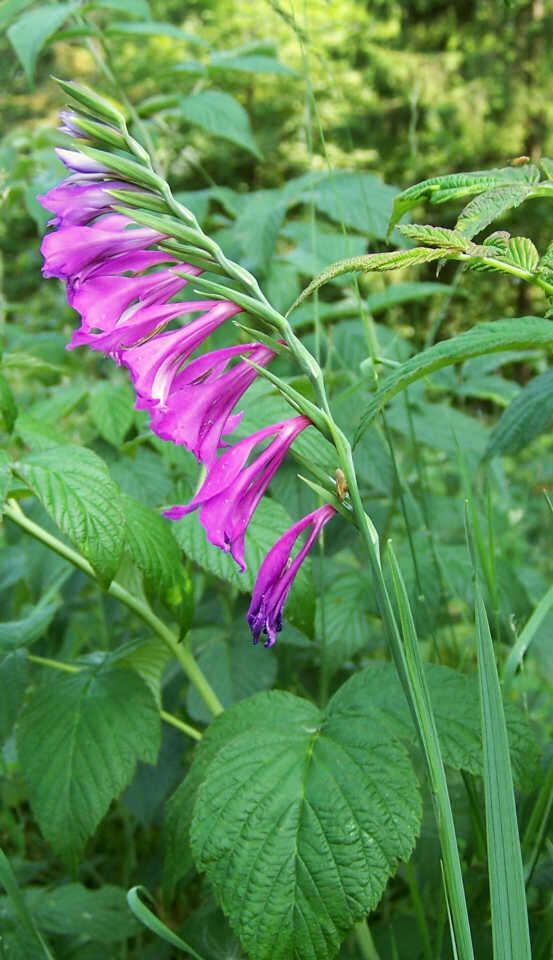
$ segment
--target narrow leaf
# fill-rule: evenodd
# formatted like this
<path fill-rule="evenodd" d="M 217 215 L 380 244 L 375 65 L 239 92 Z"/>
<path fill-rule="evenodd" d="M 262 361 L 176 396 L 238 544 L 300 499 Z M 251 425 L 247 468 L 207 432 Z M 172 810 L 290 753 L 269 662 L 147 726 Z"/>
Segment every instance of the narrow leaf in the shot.
<path fill-rule="evenodd" d="M 461 232 L 468 238 L 472 238 L 496 219 L 509 210 L 518 207 L 528 196 L 533 188 L 530 184 L 519 183 L 486 191 L 475 198 L 463 209 L 456 223 L 456 230 Z"/>
<path fill-rule="evenodd" d="M 493 429 L 486 452 L 486 458 L 516 453 L 546 430 L 553 417 L 553 370 L 550 369 L 531 380 L 510 403 Z"/>
<path fill-rule="evenodd" d="M 458 363 L 472 357 L 515 349 L 522 349 L 537 346 L 545 346 L 553 343 L 553 324 L 546 319 L 535 317 L 508 318 L 497 322 L 479 324 L 468 331 L 452 339 L 434 345 L 406 361 L 385 380 L 382 386 L 370 400 L 362 414 L 356 433 L 354 442 L 357 443 L 366 429 L 373 421 L 385 403 L 410 384 L 440 368 Z"/>
<path fill-rule="evenodd" d="M 141 886 L 135 886 L 128 891 L 127 898 L 128 905 L 138 920 L 145 926 L 162 939 L 176 947 L 180 950 L 189 954 L 198 960 L 204 960 L 204 958 L 171 930 L 149 910 L 143 902 L 141 896 L 152 899 L 147 889 Z"/>
<path fill-rule="evenodd" d="M 505 718 L 492 641 L 485 608 L 479 585 L 475 583 L 478 663 L 483 744 L 484 748 L 484 787 L 486 811 L 487 841 L 494 957 L 503 960 L 531 960 L 531 954 L 524 878 Z"/>
<path fill-rule="evenodd" d="M 16 877 L 9 861 L 0 848 L 0 882 L 4 888 L 11 902 L 20 922 L 36 945 L 40 948 L 43 956 L 49 960 L 54 960 L 53 956 L 35 924 L 28 910 L 23 896 L 19 888 Z"/>

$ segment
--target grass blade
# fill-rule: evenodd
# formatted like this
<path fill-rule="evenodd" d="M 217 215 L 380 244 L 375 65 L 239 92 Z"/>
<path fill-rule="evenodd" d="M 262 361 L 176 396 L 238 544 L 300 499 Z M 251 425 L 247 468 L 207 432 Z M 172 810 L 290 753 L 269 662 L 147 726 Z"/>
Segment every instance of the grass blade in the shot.
<path fill-rule="evenodd" d="M 197 960 L 206 960 L 202 956 L 195 951 L 191 946 L 186 943 L 157 917 L 150 911 L 141 898 L 141 895 L 152 901 L 152 898 L 148 890 L 142 886 L 135 886 L 128 891 L 127 896 L 127 901 L 130 908 L 133 913 L 140 922 L 158 936 L 176 947 L 181 951 L 189 954 Z"/>
<path fill-rule="evenodd" d="M 20 890 L 13 870 L 9 861 L 0 848 L 0 885 L 3 886 L 14 908 L 22 926 L 25 927 L 42 951 L 46 960 L 54 960 L 53 954 L 50 951 L 45 941 L 37 928 L 28 910 L 23 896 Z"/>
<path fill-rule="evenodd" d="M 479 584 L 475 582 L 478 663 L 484 760 L 484 781 L 493 946 L 494 960 L 530 960 L 531 956 L 525 888 L 508 741 L 501 692 L 487 616 Z"/>

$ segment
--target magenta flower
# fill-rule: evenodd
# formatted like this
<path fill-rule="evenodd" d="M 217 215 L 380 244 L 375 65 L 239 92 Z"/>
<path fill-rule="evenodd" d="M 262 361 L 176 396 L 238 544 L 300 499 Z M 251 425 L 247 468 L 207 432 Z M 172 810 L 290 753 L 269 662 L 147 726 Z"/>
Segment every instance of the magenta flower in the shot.
<path fill-rule="evenodd" d="M 165 333 L 161 333 L 146 342 L 120 352 L 119 359 L 129 370 L 137 395 L 156 405 L 165 403 L 173 380 L 185 361 L 209 335 L 229 317 L 241 311 L 242 308 L 229 301 L 185 301 L 180 303 L 166 305 L 166 307 L 180 309 L 180 314 L 203 311 L 203 315 L 185 326 Z M 150 311 L 162 308 L 145 308 L 135 313 L 129 326 L 138 325 L 143 326 L 143 320 L 135 320 L 142 315 L 146 315 Z"/>
<path fill-rule="evenodd" d="M 136 189 L 126 183 L 115 180 L 102 182 L 78 183 L 66 179 L 45 194 L 35 197 L 44 208 L 57 215 L 49 221 L 48 225 L 63 228 L 70 226 L 84 225 L 96 217 L 109 211 L 114 200 L 106 191 L 110 189 Z"/>
<path fill-rule="evenodd" d="M 277 542 L 268 553 L 262 564 L 257 577 L 247 618 L 252 634 L 254 644 L 257 644 L 262 632 L 268 637 L 263 646 L 270 647 L 275 643 L 277 634 L 282 628 L 282 610 L 298 570 L 314 541 L 323 527 L 337 511 L 330 505 L 325 504 L 303 518 L 290 528 Z M 291 554 L 298 537 L 309 525 L 311 529 L 305 543 L 292 561 Z"/>
<path fill-rule="evenodd" d="M 232 358 L 245 355 L 259 366 L 265 366 L 276 354 L 266 346 L 253 343 L 221 349 L 202 355 L 188 365 L 173 377 L 164 402 L 152 398 L 138 397 L 136 408 L 148 409 L 151 415 L 150 428 L 161 438 L 184 446 L 194 454 L 198 461 L 209 467 L 215 462 L 218 449 L 223 446 L 222 437 L 231 433 L 241 421 L 243 413 L 231 415 L 231 411 L 257 376 L 256 370 L 244 359 L 224 372 Z"/>
<path fill-rule="evenodd" d="M 41 251 L 44 257 L 43 276 L 64 279 L 78 275 L 85 268 L 101 259 L 144 248 L 165 238 L 163 234 L 147 228 L 137 228 L 129 218 L 115 214 L 104 217 L 91 226 L 72 226 L 46 235 L 42 242 Z"/>
<path fill-rule="evenodd" d="M 244 539 L 246 529 L 257 506 L 293 441 L 301 431 L 310 425 L 311 421 L 306 416 L 300 416 L 267 427 L 242 440 L 228 450 L 212 465 L 200 490 L 188 505 L 173 507 L 163 515 L 176 520 L 200 506 L 199 518 L 206 531 L 209 542 L 230 553 L 243 572 L 246 568 L 244 557 Z M 256 447 L 271 437 L 273 438 L 252 463 L 247 466 L 247 462 Z"/>

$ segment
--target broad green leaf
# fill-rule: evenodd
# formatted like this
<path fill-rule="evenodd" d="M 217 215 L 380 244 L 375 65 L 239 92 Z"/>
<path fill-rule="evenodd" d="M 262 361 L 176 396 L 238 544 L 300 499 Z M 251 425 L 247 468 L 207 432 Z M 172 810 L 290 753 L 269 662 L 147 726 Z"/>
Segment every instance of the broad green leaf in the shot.
<path fill-rule="evenodd" d="M 244 617 L 243 622 L 233 624 L 228 635 L 218 636 L 211 627 L 204 631 L 207 635 L 201 647 L 194 645 L 195 656 L 199 666 L 215 691 L 222 705 L 226 708 L 262 690 L 270 688 L 275 682 L 277 671 L 277 659 L 267 650 L 253 647 L 250 633 Z M 212 716 L 194 687 L 190 685 L 187 697 L 187 710 L 193 720 L 206 724 L 210 723 Z M 194 630 L 191 637 L 193 643 Z"/>
<path fill-rule="evenodd" d="M 384 240 L 397 188 L 384 183 L 377 177 L 371 174 L 344 172 L 332 173 L 313 188 L 312 199 L 318 210 L 340 225 L 352 228 L 365 236 L 369 236 Z M 305 193 L 305 201 L 311 200 L 311 191 Z"/>
<path fill-rule="evenodd" d="M 486 375 L 488 376 L 475 377 L 465 382 L 455 389 L 457 396 L 471 396 L 488 400 L 505 408 L 520 392 L 520 388 L 517 382 L 507 380 L 498 375 Z"/>
<path fill-rule="evenodd" d="M 87 393 L 87 388 L 81 385 L 71 383 L 55 387 L 40 400 L 28 407 L 23 416 L 31 415 L 32 419 L 50 427 L 54 427 L 59 435 L 60 427 L 60 420 L 70 414 L 82 401 Z"/>
<path fill-rule="evenodd" d="M 106 884 L 95 890 L 88 889 L 80 883 L 68 883 L 52 889 L 41 889 L 30 899 L 33 915 L 39 928 L 49 933 L 68 936 L 79 936 L 105 944 L 113 943 L 137 935 L 139 928 L 128 908 L 125 890 L 111 884 Z"/>
<path fill-rule="evenodd" d="M 539 178 L 539 171 L 531 164 L 529 167 L 510 167 L 464 173 L 447 174 L 431 178 L 414 185 L 396 196 L 388 230 L 388 236 L 404 214 L 426 198 L 430 198 L 434 203 L 456 198 L 463 198 L 482 193 L 489 189 L 509 186 L 514 182 L 532 183 Z"/>
<path fill-rule="evenodd" d="M 232 228 L 232 237 L 238 239 L 250 269 L 266 271 L 274 252 L 278 235 L 286 211 L 286 207 L 282 200 L 281 192 L 276 190 L 255 191 L 249 196 Z"/>
<path fill-rule="evenodd" d="M 440 742 L 444 763 L 458 770 L 465 770 L 476 775 L 483 775 L 482 739 L 480 726 L 478 682 L 476 677 L 462 674 L 450 668 L 426 663 L 425 672 Z M 344 715 L 354 717 L 369 703 L 389 727 L 390 734 L 418 745 L 418 740 L 412 718 L 393 664 L 374 661 L 371 666 L 359 672 L 343 684 L 333 699 Z M 506 705 L 512 761 L 518 783 L 527 785 L 535 773 L 539 757 L 539 750 L 531 727 L 523 712 L 511 703 Z"/>
<path fill-rule="evenodd" d="M 157 592 L 167 605 L 179 614 L 179 620 L 186 629 L 190 623 L 182 622 L 191 619 L 192 611 L 192 586 L 189 578 L 184 569 L 181 551 L 173 535 L 171 523 L 160 516 L 154 511 L 131 497 L 122 495 L 121 500 L 127 518 L 126 535 L 126 545 L 135 563 L 144 574 L 147 586 L 153 591 Z"/>
<path fill-rule="evenodd" d="M 400 269 L 436 260 L 457 256 L 459 250 L 424 248 L 426 247 L 416 247 L 408 250 L 400 250 L 354 257 L 339 261 L 331 265 L 314 279 L 301 293 L 289 309 L 288 314 L 292 313 L 299 304 L 326 283 L 344 274 L 352 272 L 381 272 Z"/>
<path fill-rule="evenodd" d="M 476 586 L 476 617 L 479 685 L 484 762 L 483 772 L 491 911 L 494 956 L 503 960 L 531 960 L 531 953 L 525 885 L 506 722 L 493 645 L 483 599 L 477 581 Z"/>
<path fill-rule="evenodd" d="M 62 25 L 70 15 L 78 6 L 77 2 L 62 4 L 51 4 L 35 7 L 10 26 L 7 31 L 7 35 L 21 63 L 30 82 L 33 81 L 36 60 L 41 50 L 48 40 Z"/>
<path fill-rule="evenodd" d="M 128 14 L 146 19 L 149 19 L 151 15 L 147 0 L 94 0 L 94 7 L 106 7 L 120 11 Z"/>
<path fill-rule="evenodd" d="M 40 453 L 31 455 L 17 464 L 16 471 L 37 497 L 56 522 L 62 531 L 82 552 L 94 568 L 102 582 L 107 585 L 117 572 L 123 547 L 125 529 L 124 518 L 117 488 L 109 476 L 107 468 L 101 459 L 90 450 L 74 446 L 50 447 Z"/>
<path fill-rule="evenodd" d="M 518 393 L 504 412 L 492 431 L 486 453 L 487 458 L 515 453 L 533 440 L 547 429 L 553 417 L 553 370 L 551 369 L 536 377 Z"/>
<path fill-rule="evenodd" d="M 135 671 L 139 675 L 149 688 L 160 710 L 162 706 L 161 693 L 161 684 L 163 671 L 171 655 L 170 650 L 164 642 L 156 638 L 156 639 L 144 642 L 138 641 L 130 641 L 120 647 L 109 656 L 109 662 L 118 666 L 127 667 Z"/>
<path fill-rule="evenodd" d="M 31 806 L 46 840 L 66 862 L 77 862 L 86 842 L 106 812 L 110 803 L 130 781 L 138 760 L 155 763 L 160 737 L 160 720 L 157 706 L 151 692 L 139 676 L 127 669 L 100 668 L 94 671 L 85 669 L 76 674 L 58 676 L 36 689 L 20 717 L 17 736 L 18 754 L 24 779 L 28 785 Z"/>
<path fill-rule="evenodd" d="M 62 603 L 62 599 L 58 592 L 59 587 L 56 583 L 27 614 L 16 620 L 0 622 L 0 651 L 12 651 L 22 647 L 31 645 L 42 636 L 52 621 L 57 610 Z"/>
<path fill-rule="evenodd" d="M 452 287 L 445 284 L 430 282 L 421 282 L 419 283 L 403 283 L 391 284 L 383 291 L 374 292 L 369 294 L 366 300 L 367 309 L 373 314 L 407 302 L 412 302 L 437 295 L 453 294 L 458 295 L 458 291 L 454 291 Z"/>
<path fill-rule="evenodd" d="M 208 46 L 207 42 L 200 37 L 187 33 L 172 23 L 155 21 L 148 20 L 147 22 L 118 22 L 110 23 L 104 30 L 105 35 L 157 36 L 157 35 L 173 37 L 182 41 L 200 46 Z"/>
<path fill-rule="evenodd" d="M 133 401 L 134 397 L 133 391 L 127 383 L 115 384 L 103 380 L 96 386 L 90 397 L 90 411 L 93 422 L 101 436 L 116 447 L 121 446 L 129 429 L 134 421 Z"/>
<path fill-rule="evenodd" d="M 255 54 L 240 56 L 231 56 L 220 54 L 213 54 L 209 66 L 210 70 L 228 70 L 241 71 L 266 74 L 285 74 L 297 77 L 297 73 L 273 57 L 261 54 Z"/>
<path fill-rule="evenodd" d="M 12 729 L 22 702 L 26 684 L 27 674 L 27 660 L 25 652 L 21 650 L 17 650 L 4 655 L 0 653 L 0 689 L 2 693 L 0 700 L 0 744 L 8 737 Z"/>
<path fill-rule="evenodd" d="M 180 110 L 187 122 L 200 127 L 207 132 L 240 145 L 259 159 L 263 158 L 252 136 L 248 114 L 233 96 L 220 90 L 206 90 L 193 95 L 182 98 L 179 103 Z"/>
<path fill-rule="evenodd" d="M 486 191 L 475 198 L 466 206 L 459 216 L 456 225 L 456 230 L 460 231 L 468 238 L 472 238 L 496 219 L 509 210 L 518 207 L 528 196 L 532 189 L 531 184 L 519 183 Z"/>
<path fill-rule="evenodd" d="M 461 362 L 472 357 L 509 350 L 548 345 L 553 343 L 553 325 L 550 321 L 537 317 L 508 318 L 495 322 L 480 324 L 452 339 L 438 343 L 409 359 L 390 375 L 371 399 L 362 414 L 355 438 L 356 444 L 365 430 L 373 421 L 384 405 L 394 396 L 412 383 L 440 368 Z"/>
<path fill-rule="evenodd" d="M 284 692 L 262 693 L 234 707 L 214 722 L 221 747 L 208 764 L 196 798 L 191 833 L 192 850 L 199 870 L 205 871 L 217 897 L 246 950 L 260 960 L 325 960 L 333 957 L 345 935 L 378 901 L 399 860 L 408 858 L 419 828 L 420 804 L 416 779 L 407 756 L 367 703 L 361 714 L 346 717 L 333 699 L 324 714 L 307 702 Z M 197 748 L 199 765 L 204 747 L 203 741 Z"/>
<path fill-rule="evenodd" d="M 5 0 L 0 10 L 0 31 L 3 31 L 9 22 L 21 12 L 31 5 L 36 0 Z"/>
<path fill-rule="evenodd" d="M 363 574 L 356 570 L 335 577 L 326 587 L 317 601 L 316 626 L 316 636 L 320 640 L 324 629 L 326 636 L 324 652 L 326 666 L 331 675 L 363 648 L 367 648 L 370 626 L 368 605 L 373 595 L 370 583 Z"/>

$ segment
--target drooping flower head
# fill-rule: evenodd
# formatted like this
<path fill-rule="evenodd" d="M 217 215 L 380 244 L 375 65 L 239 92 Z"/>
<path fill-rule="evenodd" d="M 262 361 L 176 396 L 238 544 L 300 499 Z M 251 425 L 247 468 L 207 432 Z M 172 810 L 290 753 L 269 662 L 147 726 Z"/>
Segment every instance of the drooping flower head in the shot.
<path fill-rule="evenodd" d="M 178 519 L 200 507 L 199 518 L 206 531 L 209 542 L 230 553 L 242 571 L 246 569 L 244 558 L 244 541 L 246 529 L 257 506 L 293 441 L 311 422 L 306 416 L 300 416 L 267 427 L 240 441 L 223 454 L 211 467 L 202 486 L 191 502 L 185 506 L 175 506 L 163 514 L 169 518 Z M 272 437 L 263 451 L 248 465 L 248 460 L 254 449 Z"/>
<path fill-rule="evenodd" d="M 331 505 L 325 504 L 303 518 L 290 528 L 277 542 L 269 552 L 261 565 L 255 585 L 247 618 L 252 634 L 254 644 L 257 644 L 263 632 L 268 637 L 263 646 L 270 647 L 275 643 L 277 634 L 282 628 L 282 610 L 296 575 L 304 559 L 320 531 L 336 511 Z M 307 539 L 294 559 L 290 559 L 293 548 L 301 533 L 309 526 L 311 527 Z"/>

